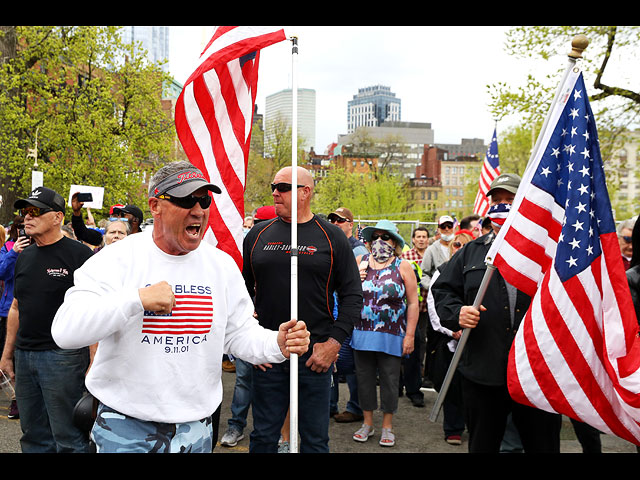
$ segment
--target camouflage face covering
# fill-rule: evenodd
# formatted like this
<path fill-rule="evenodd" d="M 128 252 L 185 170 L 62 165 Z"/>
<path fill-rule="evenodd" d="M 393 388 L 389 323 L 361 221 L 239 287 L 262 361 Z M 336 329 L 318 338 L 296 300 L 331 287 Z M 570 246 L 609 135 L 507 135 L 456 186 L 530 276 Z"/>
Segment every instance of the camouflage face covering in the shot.
<path fill-rule="evenodd" d="M 381 239 L 376 239 L 372 244 L 371 252 L 373 257 L 376 261 L 381 263 L 384 262 L 390 258 L 394 251 L 394 247 Z"/>

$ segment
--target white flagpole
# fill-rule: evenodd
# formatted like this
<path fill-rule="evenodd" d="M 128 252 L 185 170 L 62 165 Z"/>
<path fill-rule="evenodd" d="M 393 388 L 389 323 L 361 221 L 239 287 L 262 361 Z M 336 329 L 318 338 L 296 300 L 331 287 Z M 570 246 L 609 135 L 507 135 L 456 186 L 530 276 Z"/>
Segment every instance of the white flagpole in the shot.
<path fill-rule="evenodd" d="M 298 319 L 298 296 L 297 273 L 298 265 L 297 232 L 297 183 L 297 65 L 297 58 L 298 50 L 297 37 L 291 37 L 292 45 L 292 140 L 292 161 L 291 220 L 291 318 Z M 291 354 L 290 361 L 290 453 L 298 453 L 298 354 Z"/>
<path fill-rule="evenodd" d="M 588 41 L 584 35 L 577 35 L 572 42 L 572 51 L 568 54 L 569 60 L 561 81 L 557 89 L 549 110 L 529 160 L 529 165 L 536 155 L 539 148 L 541 140 L 544 135 L 548 125 L 550 117 L 556 103 L 562 92 L 562 88 L 569 73 L 581 56 L 582 51 L 587 47 Z M 464 348 L 471 330 L 467 328 L 464 328 L 451 361 L 441 388 L 433 407 L 429 418 L 432 423 L 436 421 L 445 398 L 453 376 L 456 370 Z M 492 276 L 496 268 L 493 264 L 493 260 L 487 256 L 486 263 L 487 267 L 480 287 L 475 298 L 473 306 L 478 309 L 482 302 Z M 508 220 L 502 228 L 503 230 L 507 224 Z"/>

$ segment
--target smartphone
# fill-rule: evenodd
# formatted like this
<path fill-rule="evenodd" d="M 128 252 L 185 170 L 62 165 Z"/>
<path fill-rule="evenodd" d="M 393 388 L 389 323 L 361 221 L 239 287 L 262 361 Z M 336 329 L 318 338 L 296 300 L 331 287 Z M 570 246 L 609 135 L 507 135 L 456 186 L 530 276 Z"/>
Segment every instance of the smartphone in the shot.
<path fill-rule="evenodd" d="M 33 239 L 29 236 L 26 233 L 23 225 L 20 225 L 18 229 L 18 238 L 26 237 L 29 241 L 30 244 L 33 243 Z"/>
<path fill-rule="evenodd" d="M 92 193 L 79 193 L 78 192 L 77 197 L 78 202 L 92 202 Z"/>

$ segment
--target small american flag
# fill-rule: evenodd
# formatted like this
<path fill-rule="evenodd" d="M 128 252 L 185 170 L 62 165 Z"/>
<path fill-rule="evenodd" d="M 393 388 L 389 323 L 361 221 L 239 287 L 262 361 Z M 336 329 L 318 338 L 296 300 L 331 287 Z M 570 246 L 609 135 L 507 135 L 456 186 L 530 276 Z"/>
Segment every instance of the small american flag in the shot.
<path fill-rule="evenodd" d="M 209 224 L 204 239 L 232 256 L 241 269 L 242 263 L 242 227 L 244 219 L 244 195 L 252 121 L 257 90 L 259 55 L 260 49 L 286 39 L 283 29 L 273 27 L 219 26 L 200 57 L 200 63 L 188 79 L 177 101 L 175 115 L 176 130 L 181 143 L 190 162 L 204 173 L 212 183 L 221 187 L 223 193 L 213 196 L 213 202 L 210 208 Z"/>
<path fill-rule="evenodd" d="M 182 335 L 191 334 L 204 334 L 209 333 L 212 324 L 213 312 L 213 304 L 211 295 L 175 295 L 176 305 L 168 315 L 155 314 L 154 312 L 144 311 L 142 333 L 157 334 Z"/>
<path fill-rule="evenodd" d="M 483 217 L 486 215 L 489 207 L 489 202 L 486 195 L 493 180 L 500 175 L 499 157 L 497 139 L 497 127 L 493 134 L 492 139 L 487 150 L 486 157 L 483 164 L 479 180 L 479 188 L 474 205 L 473 212 Z"/>
<path fill-rule="evenodd" d="M 574 67 L 561 87 L 559 99 L 552 107 L 547 130 L 541 140 L 541 146 L 524 174 L 510 214 L 487 255 L 507 281 L 532 297 L 531 305 L 517 333 L 509 356 L 508 377 L 509 391 L 515 400 L 547 411 L 561 413 L 589 424 L 605 433 L 612 433 L 633 443 L 640 444 L 640 348 L 638 341 L 638 326 L 622 262 L 600 154 L 597 131 L 581 72 Z"/>

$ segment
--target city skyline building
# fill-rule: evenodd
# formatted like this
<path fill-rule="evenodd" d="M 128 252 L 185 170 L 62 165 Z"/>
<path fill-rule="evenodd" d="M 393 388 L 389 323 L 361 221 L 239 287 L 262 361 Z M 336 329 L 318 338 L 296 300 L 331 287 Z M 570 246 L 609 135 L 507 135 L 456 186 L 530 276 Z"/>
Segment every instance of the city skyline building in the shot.
<path fill-rule="evenodd" d="M 122 26 L 122 38 L 125 43 L 141 42 L 143 48 L 147 51 L 149 60 L 156 62 L 167 60 L 169 59 L 169 43 L 170 41 L 169 26 Z M 167 61 L 162 67 L 163 71 L 168 71 L 169 65 Z"/>
<path fill-rule="evenodd" d="M 278 121 L 282 121 L 287 128 L 291 128 L 293 117 L 293 110 L 292 89 L 288 88 L 267 96 L 265 100 L 264 125 L 264 138 L 265 152 L 269 153 L 269 146 L 275 139 L 276 132 L 273 129 L 277 127 Z M 316 139 L 316 93 L 314 89 L 298 88 L 297 95 L 297 124 L 299 143 L 298 147 L 306 151 L 316 147 L 315 143 Z"/>
<path fill-rule="evenodd" d="M 352 133 L 359 127 L 376 127 L 381 126 L 383 122 L 401 121 L 401 100 L 391 91 L 390 87 L 381 85 L 374 85 L 369 87 L 359 88 L 357 94 L 353 96 L 352 100 L 348 101 L 347 116 L 347 133 Z"/>
<path fill-rule="evenodd" d="M 432 144 L 434 140 L 434 132 L 430 123 L 419 122 L 387 121 L 376 127 L 362 127 L 367 136 L 374 142 L 376 148 L 381 150 L 383 155 L 391 156 L 385 163 L 397 173 L 407 178 L 413 178 L 416 168 L 421 162 L 424 146 Z M 356 132 L 345 135 L 338 135 L 338 145 L 347 145 L 352 143 L 357 136 Z"/>

